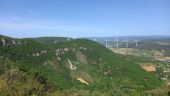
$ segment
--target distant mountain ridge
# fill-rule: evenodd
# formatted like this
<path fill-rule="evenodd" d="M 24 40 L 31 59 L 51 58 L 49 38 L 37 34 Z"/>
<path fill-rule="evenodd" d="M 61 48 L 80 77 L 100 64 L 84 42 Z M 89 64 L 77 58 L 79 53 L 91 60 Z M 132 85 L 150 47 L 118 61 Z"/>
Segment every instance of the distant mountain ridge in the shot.
<path fill-rule="evenodd" d="M 92 37 L 86 38 L 94 41 L 95 41 L 103 45 L 106 45 L 106 41 L 107 41 L 107 45 L 110 47 L 115 48 L 117 48 L 117 44 L 119 48 L 133 48 L 148 49 L 166 50 L 170 50 L 170 36 L 118 36 L 116 37 Z M 136 42 L 139 45 L 137 46 L 136 47 Z M 128 47 L 127 45 L 128 43 Z"/>

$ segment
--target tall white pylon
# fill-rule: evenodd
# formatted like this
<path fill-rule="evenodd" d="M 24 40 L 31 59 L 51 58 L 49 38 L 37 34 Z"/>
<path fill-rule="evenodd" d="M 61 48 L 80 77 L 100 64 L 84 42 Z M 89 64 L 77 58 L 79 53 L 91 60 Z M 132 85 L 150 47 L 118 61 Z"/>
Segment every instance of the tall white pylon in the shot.
<path fill-rule="evenodd" d="M 68 43 L 70 40 L 69 36 L 67 39 Z"/>
<path fill-rule="evenodd" d="M 118 41 L 119 41 L 117 37 L 116 42 L 116 48 L 120 48 L 119 47 Z"/>
<path fill-rule="evenodd" d="M 105 47 L 108 48 L 108 41 L 109 40 L 105 39 Z"/>
<path fill-rule="evenodd" d="M 126 40 L 126 48 L 128 48 L 128 40 Z"/>
<path fill-rule="evenodd" d="M 137 39 L 135 40 L 136 44 L 134 45 L 138 46 L 138 40 Z"/>

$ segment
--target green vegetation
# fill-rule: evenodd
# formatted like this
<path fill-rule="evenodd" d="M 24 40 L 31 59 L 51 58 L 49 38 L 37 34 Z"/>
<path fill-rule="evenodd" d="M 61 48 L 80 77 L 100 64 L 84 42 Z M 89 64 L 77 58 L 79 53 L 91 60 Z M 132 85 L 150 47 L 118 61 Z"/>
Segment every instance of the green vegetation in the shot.
<path fill-rule="evenodd" d="M 49 96 L 72 96 L 76 95 L 83 96 L 126 96 L 138 96 L 142 95 L 145 91 L 154 89 L 160 87 L 163 83 L 156 77 L 154 73 L 147 72 L 142 69 L 137 62 L 133 61 L 135 59 L 131 57 L 125 57 L 122 55 L 116 54 L 107 49 L 103 46 L 95 42 L 88 40 L 83 39 L 79 39 L 67 41 L 62 41 L 54 43 L 50 43 L 46 44 L 48 42 L 53 42 L 51 41 L 45 40 L 45 42 L 39 42 L 29 39 L 21 39 L 26 41 L 26 44 L 5 46 L 0 46 L 0 94 L 4 96 L 11 95 L 24 96 L 22 95 Z M 88 85 L 83 83 L 77 80 L 77 78 L 82 78 L 90 84 Z"/>
<path fill-rule="evenodd" d="M 59 42 L 64 42 L 68 40 L 68 38 L 64 37 L 41 37 L 37 38 L 26 38 L 29 39 L 45 44 L 53 44 Z M 70 37 L 69 39 L 71 39 Z"/>

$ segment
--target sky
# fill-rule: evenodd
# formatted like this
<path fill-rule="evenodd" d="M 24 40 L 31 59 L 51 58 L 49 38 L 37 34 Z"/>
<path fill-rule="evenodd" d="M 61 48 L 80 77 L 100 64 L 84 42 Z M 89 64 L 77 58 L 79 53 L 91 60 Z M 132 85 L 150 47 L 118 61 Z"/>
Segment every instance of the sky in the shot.
<path fill-rule="evenodd" d="M 101 37 L 110 36 L 108 37 L 115 36 L 141 36 L 166 35 L 164 36 L 170 35 L 170 0 L 0 0 L 0 34 L 19 38 L 30 37 L 54 36 L 69 37 Z"/>

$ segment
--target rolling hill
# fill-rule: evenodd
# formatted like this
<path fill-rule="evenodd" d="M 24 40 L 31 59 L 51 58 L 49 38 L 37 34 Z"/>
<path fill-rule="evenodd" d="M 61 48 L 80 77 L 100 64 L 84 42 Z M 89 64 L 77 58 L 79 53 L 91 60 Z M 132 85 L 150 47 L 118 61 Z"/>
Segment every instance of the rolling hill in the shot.
<path fill-rule="evenodd" d="M 70 40 L 72 40 L 72 38 L 64 37 L 40 37 L 36 38 L 27 38 L 28 40 L 32 40 L 45 44 L 54 44 L 58 42 L 64 42 Z M 24 39 L 25 39 L 25 38 L 24 37 Z"/>
<path fill-rule="evenodd" d="M 67 38 L 46 38 L 18 39 L 14 39 L 16 40 L 21 42 L 20 44 L 12 43 L 13 38 L 9 38 L 2 36 L 0 38 L 0 75 L 0 94 L 5 96 L 7 95 L 20 96 L 24 95 L 47 96 L 103 96 L 134 96 L 147 95 L 151 93 L 144 94 L 143 92 L 147 90 L 151 90 L 160 87 L 163 83 L 156 77 L 154 73 L 145 71 L 136 63 L 132 60 L 124 57 L 124 56 L 114 53 L 108 49 L 96 42 L 90 40 L 82 39 L 71 39 L 70 41 L 64 40 Z M 56 39 L 62 40 L 54 43 L 52 42 Z M 2 42 L 6 42 L 5 44 Z"/>

